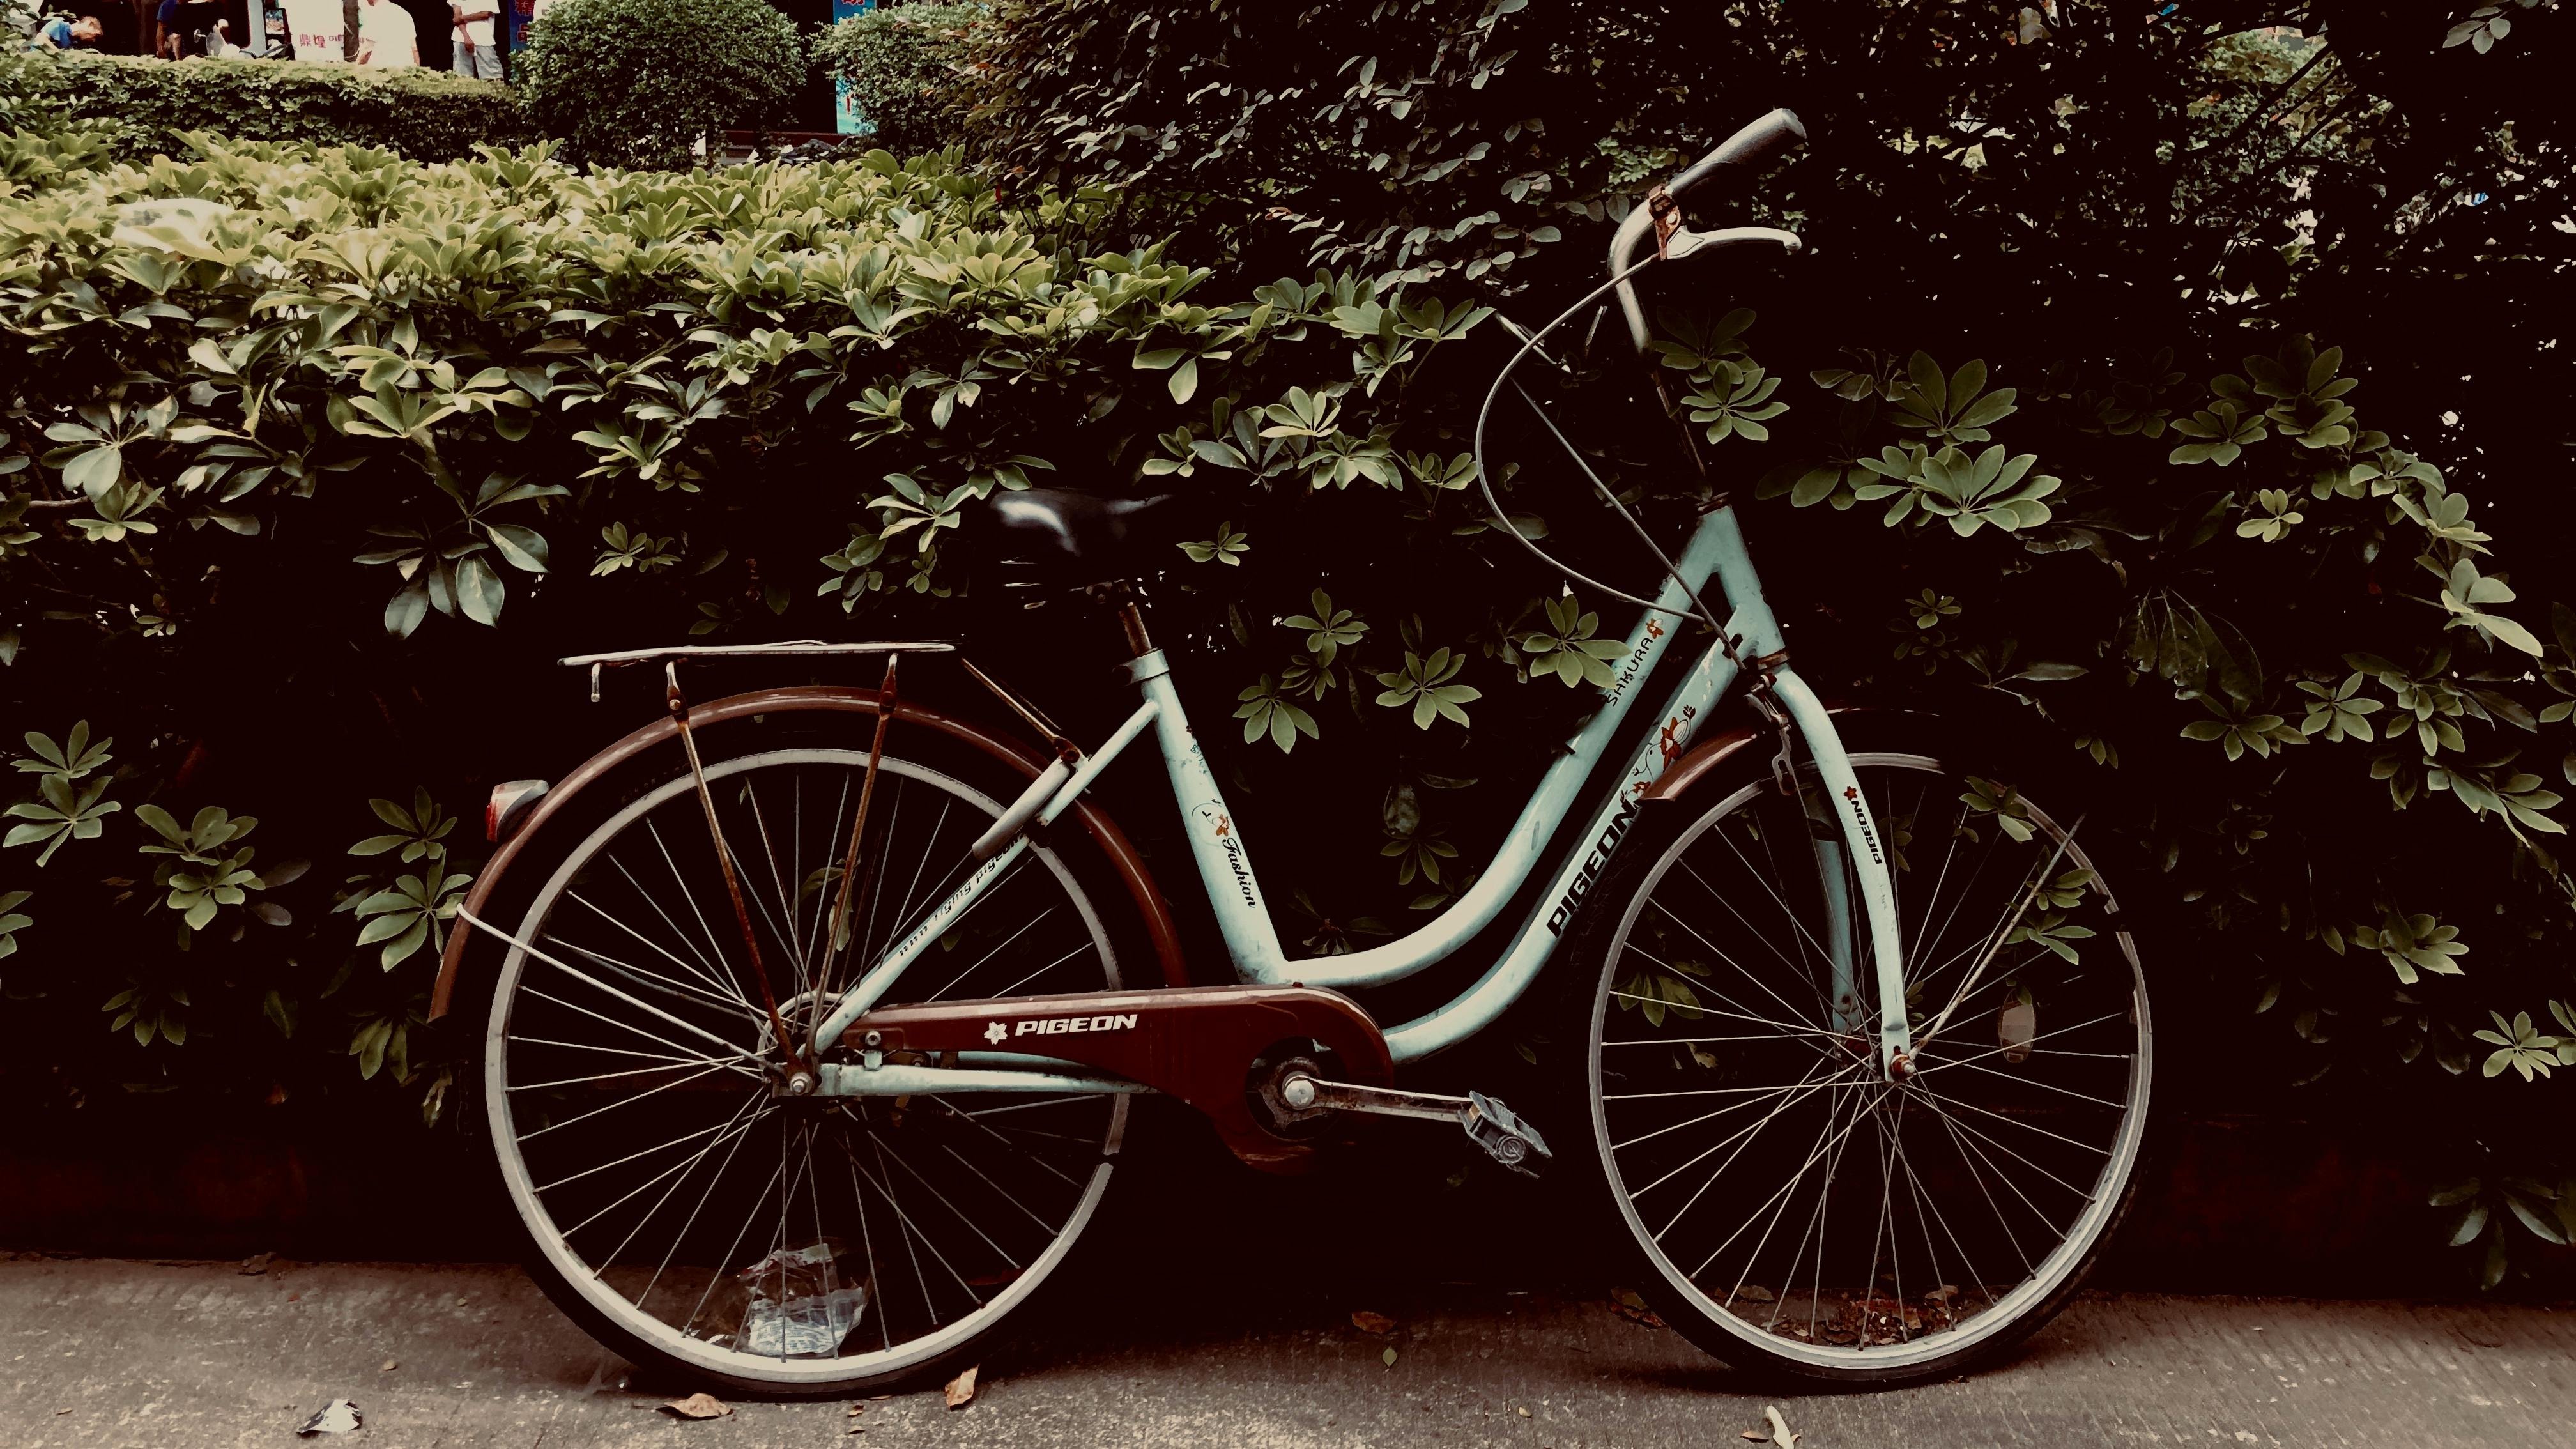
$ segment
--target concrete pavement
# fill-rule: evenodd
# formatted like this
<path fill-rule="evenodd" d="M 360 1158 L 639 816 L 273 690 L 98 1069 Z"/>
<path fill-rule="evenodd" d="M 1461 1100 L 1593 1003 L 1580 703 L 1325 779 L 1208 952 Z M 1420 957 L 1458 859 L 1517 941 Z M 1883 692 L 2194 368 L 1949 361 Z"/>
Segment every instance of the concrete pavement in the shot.
<path fill-rule="evenodd" d="M 0 1263 L 0 1444 L 16 1449 L 203 1449 L 290 1444 L 294 1426 L 337 1395 L 355 1399 L 366 1419 L 357 1434 L 304 1441 L 328 1449 L 853 1446 L 1259 1446 L 1526 1446 L 1553 1449 L 1739 1444 L 1775 1403 L 1808 1449 L 2033 1445 L 2560 1446 L 2576 1441 L 2576 1313 L 2531 1306 L 2088 1295 L 2015 1357 L 1967 1379 L 1885 1394 L 1784 1396 L 1745 1384 L 1667 1332 L 1631 1321 L 1602 1300 L 1451 1285 L 1402 1289 L 1403 1302 L 1295 1303 L 1280 1311 L 1209 1312 L 1173 1283 L 1167 1303 L 1129 1296 L 986 1363 L 973 1405 L 950 1412 L 935 1391 L 871 1403 L 854 1419 L 841 1404 L 742 1404 L 724 1419 L 682 1423 L 655 1410 L 669 1394 L 628 1390 L 625 1365 L 591 1344 L 511 1267 L 277 1263 L 255 1277 L 224 1265 L 26 1258 Z M 1364 1308 L 1400 1319 L 1386 1339 L 1353 1329 L 1347 1310 Z"/>

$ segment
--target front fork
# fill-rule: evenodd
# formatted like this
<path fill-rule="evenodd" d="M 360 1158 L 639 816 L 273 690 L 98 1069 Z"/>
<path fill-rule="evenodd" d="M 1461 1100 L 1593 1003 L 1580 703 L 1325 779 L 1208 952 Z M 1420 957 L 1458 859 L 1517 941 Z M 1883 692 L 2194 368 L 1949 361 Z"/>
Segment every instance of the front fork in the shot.
<path fill-rule="evenodd" d="M 1913 1069 L 1902 943 L 1888 853 L 1850 760 L 1824 704 L 1796 674 L 1784 667 L 1760 681 L 1750 698 L 1782 731 L 1782 752 L 1773 769 L 1780 787 L 1803 804 L 1811 821 L 1810 836 L 1826 909 L 1826 938 L 1821 944 L 1829 960 L 1834 1030 L 1847 1036 L 1868 1036 L 1868 1002 L 1874 985 L 1879 1065 L 1887 1081 L 1905 1080 Z M 1799 790 L 1787 756 L 1791 730 L 1805 741 L 1816 769 L 1816 790 Z M 1859 888 L 1861 910 L 1855 914 L 1850 897 L 1854 884 Z M 1866 974 L 1861 941 L 1868 942 Z M 1831 814 L 1830 829 L 1817 816 Z"/>

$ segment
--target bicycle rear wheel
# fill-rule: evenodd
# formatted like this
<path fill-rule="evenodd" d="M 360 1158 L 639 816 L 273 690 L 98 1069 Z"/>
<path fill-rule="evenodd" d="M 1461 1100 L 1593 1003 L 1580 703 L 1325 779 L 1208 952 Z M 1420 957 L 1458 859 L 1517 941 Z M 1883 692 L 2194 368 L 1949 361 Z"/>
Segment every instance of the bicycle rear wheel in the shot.
<path fill-rule="evenodd" d="M 1104 1198 L 1129 1119 L 1124 1096 L 932 1095 L 798 1100 L 776 1095 L 763 1062 L 777 1054 L 693 782 L 684 772 L 636 795 L 550 861 L 525 863 L 543 882 L 506 928 L 537 951 L 508 950 L 485 1021 L 482 1087 L 502 1180 L 528 1238 L 531 1273 L 595 1337 L 635 1362 L 771 1396 L 841 1396 L 932 1376 L 968 1356 L 1055 1273 Z M 916 924 L 974 863 L 966 846 L 1004 807 L 961 781 L 910 760 L 886 757 L 871 810 L 873 839 L 850 916 L 851 949 L 833 950 L 828 923 L 867 759 L 865 750 L 796 746 L 709 760 L 705 772 L 748 902 L 771 987 L 791 1032 L 809 1032 L 865 962 Z M 895 986 L 893 1001 L 921 1001 L 1108 989 L 1124 984 L 1110 929 L 1078 875 L 1052 851 L 1032 848 Z"/>
<path fill-rule="evenodd" d="M 1582 959 L 1592 966 L 1585 1074 L 1596 1160 L 1616 1208 L 1616 1233 L 1661 1315 L 1706 1350 L 1739 1365 L 1840 1382 L 1890 1384 L 1948 1374 L 2033 1332 L 2070 1297 L 2128 1204 L 2142 1144 L 2151 1067 L 2150 1021 L 2137 947 L 2100 872 L 2064 817 L 1929 754 L 1883 751 L 1853 755 L 1861 787 L 1893 852 L 1916 1073 L 1891 1085 L 1877 1066 L 1875 969 L 1834 812 L 1806 768 L 1793 795 L 1765 776 L 1699 792 L 1605 881 Z"/>

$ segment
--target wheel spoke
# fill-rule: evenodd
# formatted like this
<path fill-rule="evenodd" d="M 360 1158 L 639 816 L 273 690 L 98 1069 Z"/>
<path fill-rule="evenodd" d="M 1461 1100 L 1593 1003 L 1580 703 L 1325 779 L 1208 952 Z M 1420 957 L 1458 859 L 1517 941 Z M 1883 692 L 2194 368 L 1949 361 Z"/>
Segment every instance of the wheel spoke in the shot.
<path fill-rule="evenodd" d="M 763 1099 L 756 1095 L 747 1097 L 727 1122 L 719 1124 L 717 1138 L 698 1151 L 604 1206 L 564 1233 L 569 1239 L 590 1223 L 665 1179 L 677 1178 L 622 1241 L 600 1260 L 603 1265 L 615 1263 L 636 1234 L 640 1233 L 665 1201 L 685 1183 L 688 1173 L 701 1163 L 719 1146 L 731 1141 L 737 1145 L 768 1113 L 756 1111 L 745 1121 L 743 1115 L 759 1105 Z"/>
<path fill-rule="evenodd" d="M 531 986 L 523 990 L 530 998 L 547 1002 L 595 1019 L 679 1052 L 692 1050 L 683 1044 L 633 1024 L 537 990 Z M 725 1060 L 742 1060 L 746 1054 L 742 1047 L 655 1008 L 645 1006 L 647 1011 L 676 1023 L 724 1048 L 728 1054 Z M 644 1005 L 633 998 L 612 988 L 601 986 L 608 994 L 636 1005 Z M 677 1059 L 695 1063 L 717 1060 L 701 1053 Z M 568 974 L 595 986 L 601 985 L 593 979 L 568 970 Z"/>
<path fill-rule="evenodd" d="M 1819 1029 L 1823 1023 L 1802 1021 L 1800 1011 L 1766 981 L 1745 971 L 1741 966 L 1735 966 L 1739 973 L 1747 975 L 1793 1019 L 1800 1019 L 1803 1027 L 1810 1030 Z M 1695 927 L 1691 925 L 1658 899 L 1652 902 L 1670 919 L 1681 926 L 1711 951 L 1732 966 L 1737 964 Z M 1632 945 L 1630 949 L 1638 949 L 1643 950 Z"/>
<path fill-rule="evenodd" d="M 758 1022 L 758 1014 L 739 998 L 716 995 L 698 986 L 661 975 L 549 932 L 543 939 L 548 944 L 581 954 L 593 964 L 607 969 L 644 988 L 658 990 L 695 1002 L 712 1004 L 732 1015 Z"/>
<path fill-rule="evenodd" d="M 1001 942 L 990 949 L 961 971 L 945 985 L 923 1000 L 936 1002 L 957 986 L 976 970 L 1044 921 L 1054 912 L 1051 906 L 1021 926 Z"/>
<path fill-rule="evenodd" d="M 2068 1182 L 2047 1167 L 1971 1123 L 1960 1121 L 1954 1125 L 1975 1139 L 2022 1162 L 2084 1201 L 2092 1201 L 2096 1194 L 2087 1189 Z M 1925 1098 L 1932 1111 L 1939 1112 L 1944 1105 L 1941 1099 L 1926 1093 Z"/>
<path fill-rule="evenodd" d="M 519 1135 L 516 1140 L 523 1143 L 561 1128 L 570 1126 L 624 1106 L 636 1104 L 658 1094 L 699 1080 L 723 1068 L 719 1065 L 706 1067 L 640 1093 L 620 1098 L 606 1105 Z"/>
<path fill-rule="evenodd" d="M 685 961 L 666 947 L 643 934 L 617 914 L 596 904 L 576 890 L 567 889 L 567 898 L 581 905 L 663 956 L 689 975 L 712 990 L 717 999 L 739 1004 L 749 1011 L 749 1000 L 737 983 L 719 973 L 710 965 Z M 678 939 L 696 955 L 695 946 L 671 919 L 654 896 L 637 883 L 621 862 L 611 861 L 629 882 L 638 898 L 650 906 Z"/>
<path fill-rule="evenodd" d="M 2079 1141 L 2003 1113 L 1996 1112 L 1972 1102 L 1955 1099 L 1936 1099 L 1926 1090 L 1926 1100 L 1944 1101 L 1947 1106 L 1967 1109 L 1999 1121 L 2012 1124 L 2082 1149 L 2106 1156 L 2111 1155 L 2111 1149 Z"/>
<path fill-rule="evenodd" d="M 1935 1071 L 1974 1064 L 2018 1049 L 2039 1054 L 2081 1056 L 2132 1061 L 2133 1053 L 2089 1053 L 2037 1049 L 2035 1043 L 2121 1017 L 2125 1012 L 2108 1012 L 2084 1022 L 2035 1035 L 2027 1042 L 2009 1046 L 2000 1045 L 1980 1051 L 1977 1055 L 1963 1058 L 1931 1058 L 1931 1064 L 1918 1067 L 1916 1077 L 1930 1076 Z M 1918 1059 L 1923 1056 L 1922 1043 L 1918 1043 Z"/>
<path fill-rule="evenodd" d="M 1808 963 L 1808 952 L 1830 972 L 1831 956 L 1772 881 L 1781 874 L 1773 846 L 1774 829 L 1765 829 L 1759 834 L 1769 872 L 1755 870 L 1739 844 L 1721 832 L 1715 832 L 1744 869 L 1744 873 L 1753 878 L 1789 922 L 1799 951 L 1799 960 L 1793 963 L 1773 945 L 1773 955 L 1796 968 L 1795 973 L 1816 990 L 1819 1020 L 1832 1020 L 1832 1008 Z M 1684 856 L 1677 862 L 1708 894 L 1730 913 L 1750 936 L 1769 944 L 1769 937 L 1757 929 L 1735 908 L 1732 899 L 1712 886 Z"/>
<path fill-rule="evenodd" d="M 712 963 L 731 959 L 698 904 L 696 893 L 690 887 L 689 878 L 683 874 L 670 848 L 660 835 L 656 824 L 648 815 L 642 821 L 670 874 L 674 889 L 687 904 L 709 948 L 708 961 Z M 654 894 L 644 889 L 638 884 L 638 895 L 649 901 L 655 900 Z"/>

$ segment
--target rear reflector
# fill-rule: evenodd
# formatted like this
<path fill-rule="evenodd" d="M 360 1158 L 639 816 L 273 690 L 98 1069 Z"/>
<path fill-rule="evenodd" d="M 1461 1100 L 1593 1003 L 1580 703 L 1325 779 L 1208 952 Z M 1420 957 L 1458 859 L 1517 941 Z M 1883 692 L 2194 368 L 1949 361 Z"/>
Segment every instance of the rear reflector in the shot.
<path fill-rule="evenodd" d="M 505 839 L 523 823 L 531 809 L 549 790 L 549 781 L 524 779 L 504 782 L 494 787 L 487 803 L 485 821 L 487 840 L 496 843 Z"/>

